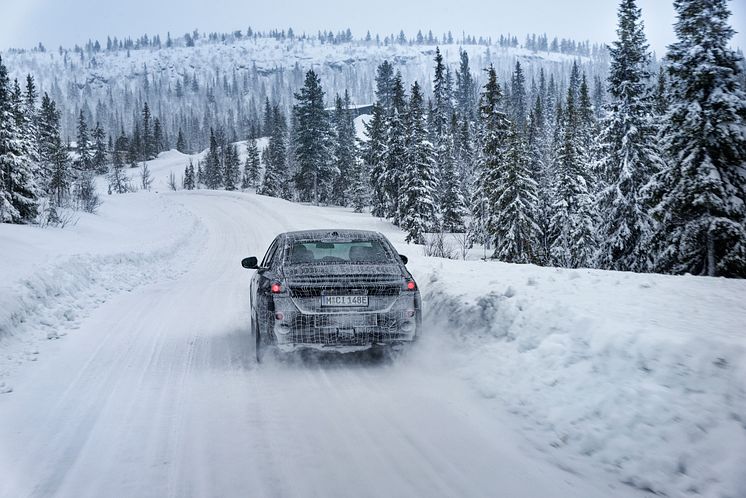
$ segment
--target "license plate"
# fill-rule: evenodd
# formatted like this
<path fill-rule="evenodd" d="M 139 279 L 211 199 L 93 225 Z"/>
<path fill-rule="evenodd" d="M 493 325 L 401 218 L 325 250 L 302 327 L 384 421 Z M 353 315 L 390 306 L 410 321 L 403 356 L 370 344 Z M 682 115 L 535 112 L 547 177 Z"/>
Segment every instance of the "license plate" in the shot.
<path fill-rule="evenodd" d="M 368 295 L 333 295 L 331 296 L 321 296 L 321 305 L 329 307 L 368 307 Z"/>

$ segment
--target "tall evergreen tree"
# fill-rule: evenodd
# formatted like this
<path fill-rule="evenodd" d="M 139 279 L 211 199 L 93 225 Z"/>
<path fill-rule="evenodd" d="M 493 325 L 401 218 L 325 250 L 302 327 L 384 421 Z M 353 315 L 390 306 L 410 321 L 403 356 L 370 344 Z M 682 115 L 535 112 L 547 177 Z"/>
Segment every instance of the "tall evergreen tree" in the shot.
<path fill-rule="evenodd" d="M 106 173 L 107 169 L 107 154 L 105 138 L 106 139 L 105 133 L 99 122 L 98 124 L 97 122 L 92 135 L 93 145 L 91 163 L 93 170 L 100 174 Z"/>
<path fill-rule="evenodd" d="M 221 158 L 222 153 L 219 145 L 218 138 L 215 132 L 211 128 L 210 133 L 210 145 L 208 153 L 205 159 L 204 181 L 205 185 L 208 189 L 217 189 L 224 185 L 223 173 L 222 169 Z"/>
<path fill-rule="evenodd" d="M 432 179 L 432 171 L 434 167 L 434 153 L 425 124 L 424 106 L 422 93 L 416 81 L 412 87 L 408 110 L 406 128 L 406 145 L 407 155 L 401 177 L 401 185 L 398 202 L 400 226 L 407 233 L 406 242 L 425 243 L 424 234 L 432 228 L 435 215 L 434 195 L 434 187 Z"/>
<path fill-rule="evenodd" d="M 254 188 L 258 188 L 260 181 L 260 157 L 256 139 L 249 139 L 247 146 L 247 157 L 245 163 L 241 189 Z"/>
<path fill-rule="evenodd" d="M 532 263 L 537 261 L 537 250 L 540 246 L 539 242 L 540 228 L 536 221 L 537 196 L 536 198 L 537 185 L 531 174 L 528 152 L 523 137 L 512 128 L 509 133 L 504 169 L 495 186 L 493 236 L 495 243 L 494 257 L 503 261 L 518 263 Z"/>
<path fill-rule="evenodd" d="M 634 0 L 622 0 L 618 12 L 618 38 L 610 49 L 611 61 L 608 79 L 608 92 L 611 100 L 607 103 L 599 144 L 601 157 L 599 168 L 601 188 L 599 198 L 599 207 L 601 223 L 598 230 L 599 244 L 596 262 L 599 267 L 618 270 L 645 271 L 648 267 L 647 255 L 649 251 L 648 242 L 651 229 L 651 221 L 641 192 L 653 174 L 662 167 L 655 134 L 651 104 L 648 98 L 649 76 L 648 68 L 650 57 L 641 19 L 641 13 Z"/>
<path fill-rule="evenodd" d="M 179 128 L 177 137 L 176 148 L 178 152 L 184 153 L 184 154 L 188 152 L 185 138 L 182 132 L 181 128 Z"/>
<path fill-rule="evenodd" d="M 335 180 L 332 193 L 332 202 L 337 205 L 344 206 L 349 205 L 350 199 L 351 174 L 354 168 L 357 154 L 357 148 L 354 124 L 350 109 L 350 96 L 346 90 L 343 98 L 338 95 L 335 100 L 334 125 L 334 135 L 333 152 L 335 172 Z"/>
<path fill-rule="evenodd" d="M 189 163 L 185 168 L 183 184 L 183 188 L 186 190 L 194 190 L 196 187 L 196 176 L 193 162 L 190 157 Z"/>
<path fill-rule="evenodd" d="M 437 210 L 439 214 L 440 228 L 446 232 L 462 232 L 464 228 L 464 218 L 466 214 L 466 207 L 461 186 L 462 177 L 457 174 L 457 163 L 456 159 L 453 134 L 449 132 L 441 140 L 442 147 L 439 151 L 438 160 L 440 165 L 439 192 Z"/>
<path fill-rule="evenodd" d="M 284 117 L 280 112 L 278 106 L 275 106 L 272 119 L 273 129 L 268 144 L 263 153 L 263 161 L 265 165 L 265 171 L 262 183 L 258 193 L 264 195 L 289 199 L 292 197 L 288 168 L 287 139 L 287 125 Z"/>
<path fill-rule="evenodd" d="M 293 109 L 296 121 L 295 136 L 295 159 L 298 169 L 296 176 L 296 186 L 301 201 L 317 203 L 329 201 L 333 177 L 333 167 L 330 160 L 331 154 L 331 130 L 328 116 L 324 107 L 324 94 L 319 77 L 313 70 L 309 70 L 306 74 L 304 85 L 299 92 L 295 94 L 296 102 Z"/>
<path fill-rule="evenodd" d="M 527 110 L 528 106 L 524 73 L 519 61 L 516 61 L 515 68 L 511 78 L 510 104 L 511 116 L 512 120 L 515 124 L 515 130 L 519 135 L 523 135 L 526 130 Z"/>
<path fill-rule="evenodd" d="M 490 245 L 491 240 L 489 234 L 496 233 L 495 221 L 496 189 L 503 171 L 505 152 L 510 126 L 510 122 L 503 110 L 503 97 L 494 67 L 491 64 L 487 71 L 487 81 L 484 87 L 480 98 L 481 152 L 477 165 L 477 177 L 471 202 L 471 208 L 473 219 L 473 226 L 471 230 L 475 237 L 486 246 Z"/>
<path fill-rule="evenodd" d="M 387 155 L 386 110 L 381 102 L 376 102 L 373 107 L 371 119 L 364 125 L 367 139 L 363 147 L 362 154 L 365 164 L 370 172 L 369 182 L 372 190 L 371 200 L 372 206 L 372 215 L 378 217 L 385 217 L 387 212 L 387 195 L 385 181 L 386 155 Z"/>
<path fill-rule="evenodd" d="M 236 190 L 240 179 L 240 159 L 236 144 L 226 145 L 226 148 L 223 179 L 226 190 L 231 191 Z"/>
<path fill-rule="evenodd" d="M 33 221 L 37 213 L 38 198 L 41 193 L 36 183 L 36 166 L 31 160 L 29 155 L 32 139 L 23 128 L 23 106 L 20 90 L 14 92 L 11 88 L 6 68 L 0 57 L 0 218 L 0 222 L 25 223 Z"/>
<path fill-rule="evenodd" d="M 735 30 L 727 23 L 730 15 L 726 0 L 674 0 L 677 17 L 675 28 L 677 41 L 671 45 L 667 56 L 671 101 L 663 132 L 664 142 L 669 159 L 667 167 L 657 175 L 651 188 L 657 203 L 652 213 L 658 223 L 655 239 L 656 255 L 654 268 L 660 271 L 715 276 L 746 277 L 746 108 L 746 96 L 739 83 L 742 71 L 742 59 L 727 46 Z"/>
<path fill-rule="evenodd" d="M 593 200 L 588 183 L 588 173 L 578 131 L 580 125 L 574 89 L 570 86 L 567 93 L 567 100 L 562 112 L 563 121 L 554 173 L 554 189 L 552 203 L 552 214 L 549 226 L 550 250 L 550 263 L 555 266 L 574 268 L 591 266 L 593 262 L 593 252 L 595 248 Z"/>
<path fill-rule="evenodd" d="M 143 106 L 142 115 L 142 158 L 146 160 L 154 159 L 155 153 L 154 137 L 152 127 L 152 117 L 148 103 L 146 101 Z"/>
<path fill-rule="evenodd" d="M 387 200 L 386 216 L 392 219 L 395 225 L 400 225 L 400 216 L 402 212 L 399 207 L 402 182 L 402 174 L 406 167 L 407 155 L 406 130 L 406 119 L 407 115 L 406 100 L 401 74 L 397 72 L 394 81 L 394 89 L 392 103 L 392 110 L 387 120 L 386 152 L 383 176 L 381 180 L 385 188 Z"/>
<path fill-rule="evenodd" d="M 476 83 L 470 69 L 468 53 L 463 49 L 460 53 L 460 63 L 458 71 L 456 73 L 456 99 L 459 113 L 464 120 L 471 121 L 475 118 L 477 102 L 477 88 Z"/>
<path fill-rule="evenodd" d="M 77 145 L 77 155 L 76 166 L 79 171 L 90 171 L 93 167 L 93 158 L 92 145 L 85 116 L 82 109 L 79 114 L 78 122 Z"/>

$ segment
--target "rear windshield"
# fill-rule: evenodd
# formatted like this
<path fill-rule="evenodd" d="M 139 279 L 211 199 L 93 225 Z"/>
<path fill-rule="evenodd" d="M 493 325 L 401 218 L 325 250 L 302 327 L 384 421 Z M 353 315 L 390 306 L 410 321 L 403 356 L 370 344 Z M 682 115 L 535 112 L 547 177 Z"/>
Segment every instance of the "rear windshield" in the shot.
<path fill-rule="evenodd" d="M 380 239 L 364 241 L 317 242 L 311 241 L 295 242 L 291 243 L 290 251 L 286 260 L 288 265 L 313 264 L 321 264 L 325 263 L 336 264 L 375 264 L 390 263 L 393 259 Z"/>

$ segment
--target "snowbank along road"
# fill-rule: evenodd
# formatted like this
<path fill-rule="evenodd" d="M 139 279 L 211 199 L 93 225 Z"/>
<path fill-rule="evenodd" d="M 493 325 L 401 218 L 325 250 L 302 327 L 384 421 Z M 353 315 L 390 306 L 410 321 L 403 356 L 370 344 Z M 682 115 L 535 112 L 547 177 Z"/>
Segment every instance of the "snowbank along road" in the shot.
<path fill-rule="evenodd" d="M 598 292 L 627 277 L 596 272 L 564 273 L 524 266 L 450 262 L 421 258 L 421 248 L 406 245 L 390 224 L 346 210 L 305 206 L 246 193 L 199 192 L 143 193 L 107 198 L 100 214 L 63 231 L 18 227 L 0 230 L 0 244 L 10 255 L 0 269 L 13 277 L 0 286 L 1 384 L 6 392 L 0 395 L 0 496 L 458 496 L 555 497 L 646 496 L 649 491 L 717 496 L 746 496 L 742 472 L 746 439 L 744 423 L 744 344 L 738 323 L 745 315 L 737 304 L 746 294 L 742 283 L 703 284 L 704 279 L 672 281 L 671 277 L 632 276 L 621 296 L 623 306 L 651 286 L 660 289 L 641 311 L 686 300 L 667 294 L 680 283 L 692 297 L 710 295 L 717 309 L 701 309 L 702 320 L 713 323 L 711 337 L 694 339 L 685 333 L 663 340 L 627 335 L 601 341 L 592 316 L 575 315 L 558 301 L 537 309 L 534 303 L 562 289 L 583 308 L 609 315 Z M 428 318 L 422 342 L 412 354 L 394 359 L 372 355 L 302 356 L 255 365 L 249 332 L 248 289 L 250 274 L 239 266 L 241 257 L 262 254 L 278 231 L 329 227 L 374 229 L 386 232 L 412 262 L 411 269 L 422 286 Z M 645 403 L 656 409 L 679 395 L 676 376 L 698 375 L 706 392 L 690 403 L 680 400 L 654 422 L 644 406 L 620 406 L 609 399 L 620 396 L 622 405 Z M 661 313 L 659 330 L 690 329 L 675 312 Z M 609 387 L 628 366 L 617 351 L 627 351 L 631 368 L 621 392 Z M 642 319 L 630 324 L 636 334 L 647 332 Z M 706 448 L 706 462 L 685 448 Z M 654 373 L 681 365 L 663 381 Z M 622 315 L 605 329 L 616 334 Z M 700 423 L 703 434 L 686 433 Z M 546 294 L 530 295 L 546 283 Z M 638 456 L 648 468 L 632 465 Z M 696 412 L 697 403 L 711 407 Z M 657 432 L 650 423 L 666 425 Z"/>

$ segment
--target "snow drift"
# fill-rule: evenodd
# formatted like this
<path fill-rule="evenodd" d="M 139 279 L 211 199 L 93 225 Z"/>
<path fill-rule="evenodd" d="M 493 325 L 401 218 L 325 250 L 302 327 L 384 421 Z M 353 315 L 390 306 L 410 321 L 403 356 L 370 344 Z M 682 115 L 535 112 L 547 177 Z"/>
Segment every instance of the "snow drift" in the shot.
<path fill-rule="evenodd" d="M 634 487 L 667 495 L 746 496 L 746 350 L 746 282 L 721 279 L 662 276 L 588 270 L 566 270 L 481 262 L 452 262 L 421 270 L 429 275 L 422 283 L 428 332 L 434 335 L 425 355 L 437 350 L 455 351 L 448 365 L 486 398 L 492 398 L 519 417 L 521 429 L 552 460 L 565 469 L 583 473 L 579 461 L 589 459 Z"/>

